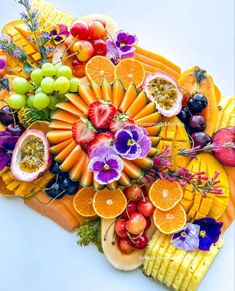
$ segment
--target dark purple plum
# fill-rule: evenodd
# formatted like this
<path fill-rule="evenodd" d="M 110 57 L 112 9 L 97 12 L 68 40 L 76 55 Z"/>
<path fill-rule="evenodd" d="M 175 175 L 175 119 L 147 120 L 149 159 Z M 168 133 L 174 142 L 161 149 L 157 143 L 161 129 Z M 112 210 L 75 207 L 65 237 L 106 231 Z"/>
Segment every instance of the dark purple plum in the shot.
<path fill-rule="evenodd" d="M 205 121 L 203 116 L 199 115 L 195 115 L 191 117 L 190 118 L 188 124 L 190 128 L 193 132 L 199 132 L 204 131 L 205 127 Z"/>
<path fill-rule="evenodd" d="M 209 143 L 211 143 L 212 140 L 210 136 L 204 132 L 196 132 L 191 135 L 191 136 L 194 142 L 194 147 L 200 146 L 201 148 L 205 146 Z"/>
<path fill-rule="evenodd" d="M 13 123 L 13 119 L 11 110 L 8 105 L 5 106 L 0 109 L 0 122 L 4 125 L 6 126 L 12 123 Z"/>
<path fill-rule="evenodd" d="M 189 109 L 192 114 L 196 114 L 201 112 L 201 111 L 207 107 L 208 103 L 207 99 L 204 95 L 200 93 L 197 93 L 188 99 L 188 103 L 187 104 Z"/>

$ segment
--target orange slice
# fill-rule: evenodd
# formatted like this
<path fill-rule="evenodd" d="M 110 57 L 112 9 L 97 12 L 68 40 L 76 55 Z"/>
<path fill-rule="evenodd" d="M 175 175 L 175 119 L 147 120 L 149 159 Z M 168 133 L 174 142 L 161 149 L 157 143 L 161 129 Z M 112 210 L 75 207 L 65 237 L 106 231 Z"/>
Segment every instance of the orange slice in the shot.
<path fill-rule="evenodd" d="M 175 207 L 183 197 L 183 192 L 181 187 L 179 183 L 174 181 L 175 182 L 170 182 L 172 181 L 157 179 L 152 185 L 149 191 L 149 197 L 151 201 L 154 205 L 157 208 L 163 211 L 167 211 Z"/>
<path fill-rule="evenodd" d="M 86 217 L 92 217 L 96 215 L 96 212 L 94 211 L 93 204 L 93 199 L 96 192 L 93 188 L 81 188 L 74 197 L 73 201 L 73 205 L 75 209 L 81 216 Z"/>
<path fill-rule="evenodd" d="M 166 211 L 162 211 L 156 208 L 153 215 L 154 224 L 159 230 L 160 231 L 165 234 L 171 234 L 180 231 L 185 225 L 187 220 L 185 211 L 183 207 L 179 204 L 178 203 L 175 207 L 170 210 Z"/>
<path fill-rule="evenodd" d="M 105 190 L 97 191 L 96 193 L 93 200 L 93 206 L 95 211 L 97 215 L 103 218 L 108 219 L 114 218 L 120 215 L 125 209 L 127 205 L 127 201 L 125 196 L 121 190 L 119 189 L 113 190 L 103 189 Z"/>
<path fill-rule="evenodd" d="M 115 78 L 121 79 L 126 89 L 132 82 L 135 83 L 136 87 L 140 87 L 142 84 L 144 80 L 145 76 L 145 71 L 143 66 L 142 63 L 135 59 L 130 58 L 126 58 L 126 59 L 121 60 L 118 64 L 115 69 Z"/>
<path fill-rule="evenodd" d="M 92 58 L 91 58 L 86 65 L 85 71 L 86 75 L 86 77 L 91 81 L 96 81 L 100 86 L 105 78 L 108 82 L 113 83 L 114 79 L 114 73 L 115 67 L 113 63 L 108 59 L 106 57 L 100 56 L 96 56 Z"/>

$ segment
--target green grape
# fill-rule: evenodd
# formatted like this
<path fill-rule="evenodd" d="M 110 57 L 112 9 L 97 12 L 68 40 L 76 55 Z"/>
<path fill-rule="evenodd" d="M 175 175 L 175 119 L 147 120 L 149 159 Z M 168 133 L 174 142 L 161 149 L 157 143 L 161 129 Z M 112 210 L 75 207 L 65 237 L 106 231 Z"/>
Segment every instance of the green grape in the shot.
<path fill-rule="evenodd" d="M 47 63 L 43 64 L 42 68 L 43 74 L 46 77 L 51 77 L 56 76 L 56 69 L 54 65 L 50 63 Z"/>
<path fill-rule="evenodd" d="M 36 70 L 32 71 L 31 75 L 31 79 L 36 85 L 40 85 L 41 82 L 43 78 L 43 71 L 40 69 L 34 69 Z"/>
<path fill-rule="evenodd" d="M 16 109 L 16 110 L 20 109 L 26 105 L 26 97 L 23 95 L 18 94 L 15 94 L 11 95 L 8 99 L 8 104 L 12 109 Z"/>
<path fill-rule="evenodd" d="M 60 77 L 55 81 L 54 85 L 55 91 L 59 92 L 60 94 L 64 94 L 68 92 L 70 87 L 70 83 L 69 79 L 63 76 Z"/>
<path fill-rule="evenodd" d="M 43 92 L 41 87 L 38 87 L 35 92 L 35 94 L 42 93 Z"/>
<path fill-rule="evenodd" d="M 72 71 L 70 67 L 68 66 L 64 66 L 64 65 L 60 67 L 57 72 L 57 77 L 59 77 L 63 76 L 69 79 L 72 77 Z"/>
<path fill-rule="evenodd" d="M 30 83 L 25 79 L 21 77 L 16 77 L 12 82 L 12 87 L 15 93 L 23 95 L 27 92 L 29 91 L 30 87 Z"/>
<path fill-rule="evenodd" d="M 59 69 L 59 68 L 63 66 L 62 62 L 60 62 L 54 65 L 54 66 L 57 72 Z"/>
<path fill-rule="evenodd" d="M 51 77 L 47 77 L 43 79 L 41 83 L 41 88 L 44 93 L 48 94 L 53 92 L 54 90 L 54 84 L 55 82 L 53 78 Z"/>
<path fill-rule="evenodd" d="M 50 104 L 50 100 L 49 96 L 43 93 L 39 93 L 37 94 L 36 94 L 33 100 L 33 105 L 36 109 L 41 110 L 45 108 Z"/>
<path fill-rule="evenodd" d="M 78 91 L 78 87 L 81 83 L 80 79 L 76 78 L 71 78 L 70 81 L 70 87 L 69 91 L 74 93 Z"/>
<path fill-rule="evenodd" d="M 56 105 L 58 102 L 57 98 L 53 95 L 54 96 L 49 96 L 50 98 L 50 103 L 48 107 L 50 110 L 56 110 L 57 109 Z"/>
<path fill-rule="evenodd" d="M 33 105 L 33 103 L 34 95 L 32 95 L 28 97 L 27 100 L 27 106 L 31 108 L 35 107 Z"/>

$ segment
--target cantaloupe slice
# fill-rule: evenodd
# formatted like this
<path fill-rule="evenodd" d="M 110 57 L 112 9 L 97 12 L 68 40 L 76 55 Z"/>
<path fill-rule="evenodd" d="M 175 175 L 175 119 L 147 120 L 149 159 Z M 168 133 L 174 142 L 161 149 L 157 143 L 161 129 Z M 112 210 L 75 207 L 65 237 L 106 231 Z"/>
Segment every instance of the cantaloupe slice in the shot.
<path fill-rule="evenodd" d="M 55 160 L 59 162 L 63 162 L 74 149 L 77 145 L 73 140 L 70 144 L 68 144 L 61 152 L 60 151 L 58 155 L 56 155 Z"/>
<path fill-rule="evenodd" d="M 54 120 L 58 120 L 66 122 L 72 124 L 78 119 L 78 117 L 74 115 L 63 110 L 60 110 L 52 114 L 51 118 Z"/>
<path fill-rule="evenodd" d="M 123 172 L 122 171 L 120 179 L 118 180 L 120 181 L 118 181 L 121 186 L 129 186 L 131 184 L 131 180 L 128 175 Z"/>
<path fill-rule="evenodd" d="M 80 111 L 85 115 L 88 113 L 88 106 L 78 94 L 70 93 L 69 93 L 65 95 L 72 104 Z"/>
<path fill-rule="evenodd" d="M 83 115 L 81 111 L 70 102 L 59 102 L 61 103 L 57 103 L 56 106 L 56 107 L 68 112 L 73 114 L 78 117 Z"/>
<path fill-rule="evenodd" d="M 85 152 L 82 152 L 79 159 L 77 160 L 75 164 L 72 168 L 69 174 L 71 180 L 76 181 L 78 181 L 79 180 L 81 176 L 83 171 L 84 171 L 86 164 L 87 166 L 86 161 L 87 158 Z"/>
<path fill-rule="evenodd" d="M 133 163 L 139 167 L 143 169 L 147 169 L 153 166 L 153 160 L 151 158 L 145 157 L 147 158 L 141 158 L 133 160 Z"/>
<path fill-rule="evenodd" d="M 136 98 L 138 94 L 137 89 L 134 83 L 131 83 L 128 87 L 122 99 L 119 109 L 121 111 L 124 113 L 125 113 Z"/>
<path fill-rule="evenodd" d="M 99 85 L 99 84 L 92 80 L 91 82 L 91 86 L 95 96 L 97 100 L 99 99 L 103 99 L 102 91 L 100 86 Z"/>
<path fill-rule="evenodd" d="M 118 109 L 125 93 L 125 89 L 124 86 L 120 80 L 116 79 L 114 82 L 113 86 L 112 99 L 112 104 Z"/>
<path fill-rule="evenodd" d="M 141 118 L 135 119 L 135 123 L 140 126 L 145 127 L 153 126 L 159 121 L 160 117 L 160 113 L 156 112 L 154 113 L 153 113 L 149 115 L 145 116 Z"/>
<path fill-rule="evenodd" d="M 89 158 L 88 160 L 88 157 L 84 168 L 83 171 L 82 175 L 80 179 L 80 184 L 84 187 L 88 187 L 92 186 L 93 181 L 93 177 L 94 175 L 92 171 L 91 173 L 88 169 Z"/>
<path fill-rule="evenodd" d="M 126 114 L 132 118 L 139 112 L 140 108 L 144 108 L 148 102 L 148 99 L 145 91 L 142 91 L 136 98 L 127 110 L 126 113 Z"/>
<path fill-rule="evenodd" d="M 49 127 L 53 129 L 59 129 L 70 130 L 72 129 L 72 125 L 73 124 L 69 123 L 63 121 L 57 120 L 53 120 L 52 122 L 51 120 Z"/>
<path fill-rule="evenodd" d="M 107 184 L 107 188 L 111 190 L 114 190 L 118 188 L 119 187 L 119 183 L 117 181 Z"/>
<path fill-rule="evenodd" d="M 58 143 L 58 144 L 51 147 L 50 146 L 50 151 L 54 154 L 56 154 L 60 152 L 66 147 L 73 141 L 72 137 L 71 139 L 69 139 L 60 143 Z"/>
<path fill-rule="evenodd" d="M 123 159 L 124 167 L 123 172 L 124 170 L 124 173 L 132 179 L 137 180 L 141 178 L 144 174 L 144 171 L 138 166 L 131 161 L 129 160 Z"/>
<path fill-rule="evenodd" d="M 152 102 L 149 103 L 141 110 L 133 117 L 134 122 L 135 121 L 139 119 L 147 116 L 155 112 L 156 110 L 156 105 Z"/>
<path fill-rule="evenodd" d="M 92 102 L 96 101 L 96 98 L 90 86 L 84 85 L 80 85 L 78 88 L 78 92 L 81 97 L 85 103 L 89 106 Z"/>
<path fill-rule="evenodd" d="M 110 83 L 105 79 L 102 83 L 101 87 L 102 93 L 102 99 L 106 101 L 111 101 L 112 97 L 112 88 Z"/>
<path fill-rule="evenodd" d="M 57 144 L 64 141 L 69 139 L 72 138 L 72 131 L 70 130 L 54 130 L 49 132 L 48 131 L 47 137 L 50 142 L 54 144 Z"/>
<path fill-rule="evenodd" d="M 76 145 L 73 150 L 69 153 L 68 154 L 65 158 L 60 167 L 61 170 L 67 172 L 71 170 L 75 164 L 80 158 L 83 153 L 83 151 L 80 145 Z"/>

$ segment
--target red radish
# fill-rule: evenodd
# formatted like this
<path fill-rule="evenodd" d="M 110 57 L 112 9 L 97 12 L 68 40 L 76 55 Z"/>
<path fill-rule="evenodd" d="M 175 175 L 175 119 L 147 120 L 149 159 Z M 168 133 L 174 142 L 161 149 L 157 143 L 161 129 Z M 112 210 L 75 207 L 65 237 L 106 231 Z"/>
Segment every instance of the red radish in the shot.
<path fill-rule="evenodd" d="M 145 228 L 147 223 L 145 217 L 141 214 L 137 212 L 133 212 L 129 220 L 127 220 L 126 224 L 126 228 L 129 233 L 137 235 L 141 233 Z"/>
<path fill-rule="evenodd" d="M 89 117 L 92 122 L 96 128 L 108 128 L 110 124 L 111 121 L 116 113 L 116 108 L 111 104 L 106 103 L 99 101 L 98 101 L 91 103 L 91 105 L 89 107 Z"/>
<path fill-rule="evenodd" d="M 128 115 L 120 113 L 119 113 L 115 115 L 110 124 L 109 129 L 114 133 L 115 133 L 121 129 L 126 125 L 129 124 L 133 124 L 134 122 L 134 121 L 130 119 Z"/>
<path fill-rule="evenodd" d="M 120 219 L 116 221 L 115 226 L 115 231 L 117 235 L 121 238 L 127 238 L 127 234 L 126 227 L 125 228 L 127 220 L 125 219 Z"/>
<path fill-rule="evenodd" d="M 218 146 L 219 146 L 219 149 L 213 152 L 215 157 L 224 165 L 235 167 L 235 126 L 231 126 L 231 127 L 221 129 L 216 132 L 213 137 L 213 143 Z"/>
<path fill-rule="evenodd" d="M 131 239 L 125 238 L 124 239 L 120 239 L 118 242 L 118 244 L 119 248 L 122 253 L 127 254 L 131 253 L 134 249 L 134 248 L 130 240 Z"/>
<path fill-rule="evenodd" d="M 99 133 L 89 145 L 87 151 L 88 155 L 98 146 L 102 146 L 100 145 L 106 146 L 110 146 L 114 140 L 114 134 L 110 132 L 105 132 L 103 133 Z"/>
<path fill-rule="evenodd" d="M 151 201 L 150 201 L 148 197 L 146 197 L 145 200 L 142 200 L 138 201 L 137 208 L 138 210 L 143 216 L 148 217 L 152 216 L 153 212 L 154 212 L 155 208 Z"/>
<path fill-rule="evenodd" d="M 85 118 L 80 117 L 80 119 L 79 119 L 75 122 L 74 123 L 72 127 L 73 138 L 76 143 L 82 145 L 90 143 L 95 137 L 96 133 L 96 131 L 89 120 Z"/>

